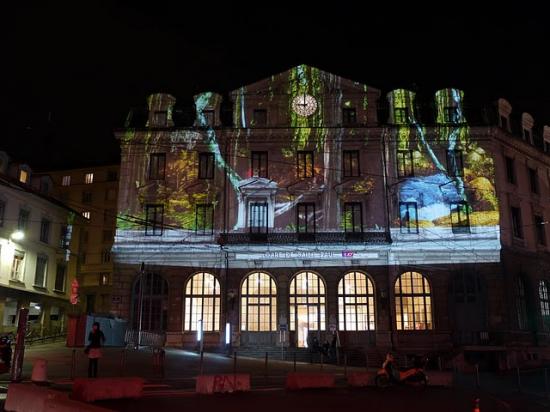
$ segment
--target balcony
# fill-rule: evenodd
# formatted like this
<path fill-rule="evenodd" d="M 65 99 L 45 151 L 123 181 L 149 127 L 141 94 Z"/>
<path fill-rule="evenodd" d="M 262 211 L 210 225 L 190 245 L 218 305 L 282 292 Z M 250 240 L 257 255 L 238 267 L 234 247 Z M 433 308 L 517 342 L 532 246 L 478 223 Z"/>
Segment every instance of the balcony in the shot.
<path fill-rule="evenodd" d="M 383 244 L 391 242 L 389 234 L 382 231 L 373 231 L 371 232 L 327 232 L 305 233 L 288 232 L 276 233 L 255 233 L 245 232 L 223 233 L 219 235 L 219 244 L 265 244 L 263 243 L 278 244 L 311 243 L 349 244 L 356 243 Z"/>

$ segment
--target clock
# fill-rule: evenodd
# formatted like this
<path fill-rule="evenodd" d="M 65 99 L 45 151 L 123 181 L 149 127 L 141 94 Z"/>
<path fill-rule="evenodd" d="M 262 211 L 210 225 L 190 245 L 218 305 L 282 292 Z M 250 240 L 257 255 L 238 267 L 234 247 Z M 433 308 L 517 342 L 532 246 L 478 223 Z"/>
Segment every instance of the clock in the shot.
<path fill-rule="evenodd" d="M 307 94 L 300 94 L 293 99 L 292 104 L 292 108 L 296 114 L 300 116 L 307 117 L 313 114 L 317 109 L 317 103 L 316 99 L 312 96 Z"/>

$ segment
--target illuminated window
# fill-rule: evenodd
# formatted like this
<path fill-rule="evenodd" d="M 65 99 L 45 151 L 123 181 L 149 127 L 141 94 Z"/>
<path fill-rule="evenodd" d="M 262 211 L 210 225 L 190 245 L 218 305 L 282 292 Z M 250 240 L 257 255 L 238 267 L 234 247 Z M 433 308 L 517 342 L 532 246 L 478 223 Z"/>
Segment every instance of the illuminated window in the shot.
<path fill-rule="evenodd" d="M 343 108 L 342 111 L 342 124 L 345 125 L 354 125 L 357 123 L 356 114 L 356 109 L 354 108 Z"/>
<path fill-rule="evenodd" d="M 314 176 L 314 172 L 313 153 L 312 151 L 297 151 L 297 172 L 298 178 L 310 178 Z"/>
<path fill-rule="evenodd" d="M 189 279 L 186 285 L 184 328 L 185 331 L 198 331 L 199 321 L 202 321 L 202 327 L 203 331 L 219 331 L 220 315 L 220 286 L 218 280 L 211 274 L 203 272 L 196 274 Z"/>
<path fill-rule="evenodd" d="M 36 267 L 35 274 L 34 286 L 42 287 L 46 287 L 47 271 L 47 267 L 48 257 L 45 255 L 40 255 L 40 253 L 37 257 Z"/>
<path fill-rule="evenodd" d="M 22 169 L 20 169 L 19 176 L 19 181 L 22 183 L 26 184 L 28 181 L 28 175 L 29 175 L 27 171 Z"/>
<path fill-rule="evenodd" d="M 164 209 L 163 205 L 146 205 L 146 214 L 145 231 L 145 235 L 156 236 L 161 236 L 163 232 L 163 215 Z"/>
<path fill-rule="evenodd" d="M 360 202 L 349 202 L 344 204 L 344 212 L 343 221 L 344 231 L 347 233 L 359 233 L 363 232 L 362 210 Z"/>
<path fill-rule="evenodd" d="M 512 222 L 513 236 L 520 239 L 523 239 L 523 228 L 522 221 L 521 212 L 520 208 L 516 207 L 511 207 L 511 214 Z"/>
<path fill-rule="evenodd" d="M 214 179 L 214 153 L 199 153 L 199 168 L 198 179 Z"/>
<path fill-rule="evenodd" d="M 89 211 L 83 211 L 82 213 L 83 217 L 87 218 L 85 219 L 90 219 L 91 215 L 91 212 Z"/>
<path fill-rule="evenodd" d="M 375 330 L 375 319 L 374 290 L 372 281 L 364 274 L 359 272 L 349 272 L 339 281 L 338 288 L 339 326 L 339 330 L 356 331 Z"/>
<path fill-rule="evenodd" d="M 398 177 L 410 177 L 414 176 L 413 150 L 397 150 L 397 173 Z"/>
<path fill-rule="evenodd" d="M 540 280 L 539 285 L 539 298 L 541 315 L 543 327 L 546 330 L 550 330 L 550 296 L 548 291 L 550 287 L 549 284 L 550 282 L 546 280 Z"/>
<path fill-rule="evenodd" d="M 275 282 L 267 273 L 255 272 L 246 277 L 242 285 L 241 292 L 241 330 L 246 331 L 277 331 L 277 302 L 276 304 L 277 292 Z"/>
<path fill-rule="evenodd" d="M 409 119 L 408 108 L 404 107 L 405 108 L 394 108 L 394 113 L 393 111 L 394 117 L 394 123 L 397 124 L 405 124 L 409 123 Z"/>
<path fill-rule="evenodd" d="M 516 183 L 516 179 L 514 163 L 514 159 L 506 156 L 505 159 L 506 169 L 506 173 L 508 182 L 514 184 Z"/>
<path fill-rule="evenodd" d="M 85 176 L 85 184 L 91 184 L 93 183 L 94 175 L 93 173 L 86 173 Z"/>
<path fill-rule="evenodd" d="M 401 233 L 418 233 L 418 223 L 417 202 L 399 202 L 400 216 L 400 229 Z"/>
<path fill-rule="evenodd" d="M 343 177 L 358 177 L 360 174 L 360 169 L 359 160 L 360 158 L 358 150 L 343 150 Z"/>
<path fill-rule="evenodd" d="M 463 155 L 462 150 L 447 150 L 447 167 L 448 175 L 452 177 L 460 177 L 464 175 L 463 164 Z"/>
<path fill-rule="evenodd" d="M 82 203 L 91 203 L 92 201 L 92 192 L 82 192 Z"/>
<path fill-rule="evenodd" d="M 516 306 L 518 326 L 519 330 L 525 330 L 528 328 L 527 307 L 525 288 L 524 282 L 521 277 L 516 277 Z"/>
<path fill-rule="evenodd" d="M 24 267 L 23 269 L 24 263 L 25 253 L 21 251 L 15 250 L 12 263 L 11 274 L 11 279 L 18 281 L 23 281 L 24 271 Z"/>
<path fill-rule="evenodd" d="M 325 286 L 323 281 L 316 273 L 305 271 L 297 274 L 292 280 L 290 284 L 290 331 L 298 331 L 298 346 L 302 347 L 307 345 L 308 331 L 321 331 L 326 329 L 326 314 L 325 307 L 326 303 Z"/>
<path fill-rule="evenodd" d="M 405 272 L 396 280 L 395 287 L 396 324 L 397 330 L 424 330 L 433 329 L 431 294 L 429 283 L 425 277 L 419 273 L 413 272 Z"/>
<path fill-rule="evenodd" d="M 545 227 L 546 223 L 541 215 L 534 215 L 534 224 L 536 236 L 537 244 L 542 245 L 546 245 L 546 240 Z"/>
<path fill-rule="evenodd" d="M 4 223 L 4 219 L 6 202 L 2 200 L 0 200 L 0 227 L 2 227 Z"/>
<path fill-rule="evenodd" d="M 47 243 L 49 242 L 50 224 L 51 222 L 47 219 L 43 218 L 41 221 L 40 236 L 40 241 Z"/>
<path fill-rule="evenodd" d="M 59 263 L 58 262 L 56 269 L 56 275 L 55 279 L 54 290 L 60 292 L 64 292 L 65 290 L 65 280 L 66 268 L 65 264 Z"/>
<path fill-rule="evenodd" d="M 206 235 L 211 235 L 213 232 L 213 228 L 214 210 L 212 204 L 196 204 L 195 234 Z"/>
<path fill-rule="evenodd" d="M 251 154 L 251 177 L 257 177 L 268 178 L 268 152 L 264 151 L 252 151 Z"/>
<path fill-rule="evenodd" d="M 62 177 L 62 186 L 70 186 L 71 180 L 71 176 L 69 175 Z"/>
<path fill-rule="evenodd" d="M 267 110 L 263 109 L 255 109 L 253 113 L 253 118 L 255 127 L 256 126 L 266 126 L 267 124 Z"/>
<path fill-rule="evenodd" d="M 106 272 L 102 273 L 100 273 L 99 282 L 100 286 L 104 286 L 109 285 L 110 281 L 110 273 Z"/>
<path fill-rule="evenodd" d="M 267 203 L 250 203 L 249 208 L 250 208 L 249 219 L 249 229 L 251 233 L 267 233 L 268 225 L 268 207 Z"/>
<path fill-rule="evenodd" d="M 469 211 L 470 207 L 467 202 L 462 201 L 460 202 L 452 202 L 450 205 L 451 219 L 452 233 L 470 233 Z"/>
<path fill-rule="evenodd" d="M 19 213 L 18 222 L 18 229 L 23 231 L 27 229 L 29 220 L 30 213 L 29 211 L 24 209 L 20 209 Z"/>
<path fill-rule="evenodd" d="M 149 176 L 149 180 L 165 180 L 165 169 L 166 157 L 165 153 L 150 153 Z"/>
<path fill-rule="evenodd" d="M 531 193 L 535 194 L 539 194 L 539 183 L 538 179 L 537 170 L 532 168 L 528 168 L 528 172 L 530 184 Z"/>
<path fill-rule="evenodd" d="M 315 215 L 315 203 L 298 203 L 297 208 L 297 223 L 296 228 L 298 235 L 298 240 L 313 240 L 315 235 L 316 228 Z"/>
<path fill-rule="evenodd" d="M 104 263 L 109 263 L 111 260 L 111 252 L 110 248 L 107 248 L 102 250 L 101 258 L 101 262 Z"/>
<path fill-rule="evenodd" d="M 444 119 L 446 123 L 458 123 L 459 119 L 458 114 L 458 108 L 456 107 L 445 107 L 444 110 Z"/>
<path fill-rule="evenodd" d="M 142 330 L 149 331 L 165 331 L 168 317 L 168 283 L 162 276 L 156 273 L 144 273 L 143 276 L 138 275 L 134 283 L 132 301 L 132 325 L 133 329 L 138 329 L 141 310 Z M 140 288 L 143 284 L 143 294 L 140 293 Z"/>

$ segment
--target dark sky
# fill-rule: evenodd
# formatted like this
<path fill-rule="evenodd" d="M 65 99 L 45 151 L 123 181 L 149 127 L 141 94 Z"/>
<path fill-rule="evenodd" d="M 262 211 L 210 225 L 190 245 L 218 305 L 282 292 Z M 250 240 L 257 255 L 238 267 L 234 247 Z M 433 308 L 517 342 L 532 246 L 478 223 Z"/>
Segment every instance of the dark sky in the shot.
<path fill-rule="evenodd" d="M 354 9 L 354 2 L 344 2 L 341 7 L 265 8 L 247 12 L 234 8 L 221 10 L 212 2 L 199 2 L 200 10 L 153 0 L 139 7 L 130 2 L 93 2 L 22 5 L 12 14 L 8 53 L 15 72 L 7 83 L 8 127 L 0 147 L 37 168 L 77 167 L 118 161 L 118 147 L 111 130 L 121 126 L 130 107 L 144 104 L 148 93 L 162 91 L 172 93 L 180 103 L 191 103 L 193 94 L 203 90 L 228 91 L 303 63 L 388 91 L 396 87 L 415 87 L 429 95 L 440 87 L 460 87 L 469 95 L 489 100 L 501 96 L 510 99 L 516 111 L 530 111 L 539 124 L 550 124 L 550 71 L 549 67 L 550 31 L 543 9 L 530 8 L 528 12 L 510 10 L 506 16 L 486 15 L 464 11 L 459 14 L 419 15 L 409 12 L 398 15 L 391 9 L 382 11 Z"/>

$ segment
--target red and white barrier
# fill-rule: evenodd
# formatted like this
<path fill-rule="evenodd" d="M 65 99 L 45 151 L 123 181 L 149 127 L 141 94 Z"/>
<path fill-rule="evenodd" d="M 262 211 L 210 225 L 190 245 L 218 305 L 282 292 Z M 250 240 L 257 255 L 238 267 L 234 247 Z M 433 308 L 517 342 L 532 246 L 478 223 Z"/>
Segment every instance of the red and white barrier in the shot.
<path fill-rule="evenodd" d="M 143 391 L 144 379 L 136 377 L 124 377 L 120 378 L 78 378 L 74 380 L 72 391 L 72 399 L 88 402 L 98 400 L 109 399 L 132 398 L 139 398 L 143 396 Z"/>
<path fill-rule="evenodd" d="M 443 386 L 450 387 L 454 385 L 454 377 L 452 372 L 446 371 L 427 371 L 428 385 L 435 386 Z"/>
<path fill-rule="evenodd" d="M 78 401 L 65 398 L 55 398 L 53 399 L 47 399 L 44 404 L 43 412 L 76 412 L 74 411 L 83 412 L 114 412 L 113 410 Z"/>
<path fill-rule="evenodd" d="M 47 400 L 52 399 L 67 398 L 68 394 L 61 392 L 52 390 L 42 386 L 37 386 L 33 384 L 11 383 L 8 387 L 8 392 L 4 407 L 5 411 L 28 412 L 42 412 L 44 409 L 44 405 Z"/>
<path fill-rule="evenodd" d="M 250 391 L 250 374 L 221 374 L 219 375 L 201 375 L 196 378 L 196 392 L 204 394 L 221 393 L 228 393 L 240 391 Z"/>
<path fill-rule="evenodd" d="M 348 374 L 347 381 L 349 386 L 358 387 L 362 387 L 371 386 L 375 385 L 375 381 L 376 373 L 374 372 L 353 372 Z"/>
<path fill-rule="evenodd" d="M 335 375 L 328 373 L 297 373 L 293 372 L 287 374 L 286 385 L 286 389 L 293 390 L 303 389 L 310 388 L 330 388 L 335 387 Z"/>

